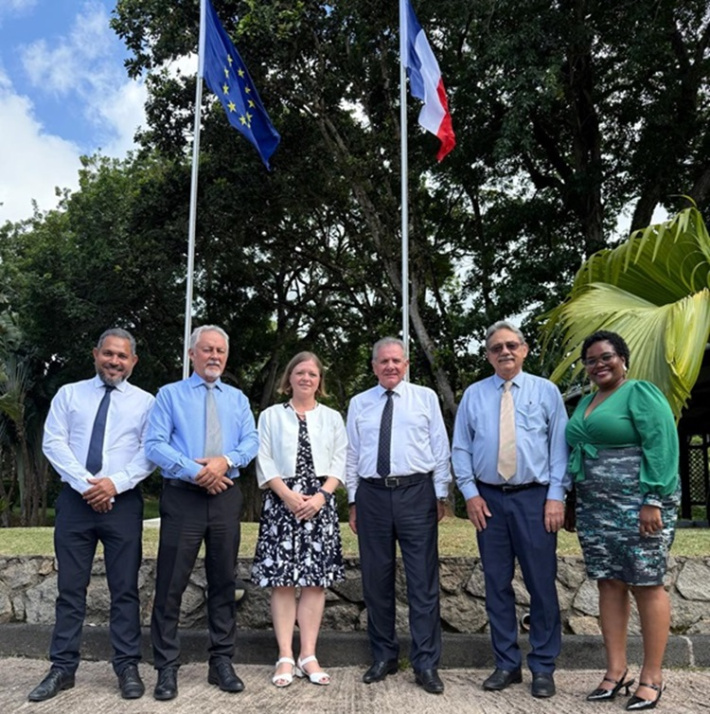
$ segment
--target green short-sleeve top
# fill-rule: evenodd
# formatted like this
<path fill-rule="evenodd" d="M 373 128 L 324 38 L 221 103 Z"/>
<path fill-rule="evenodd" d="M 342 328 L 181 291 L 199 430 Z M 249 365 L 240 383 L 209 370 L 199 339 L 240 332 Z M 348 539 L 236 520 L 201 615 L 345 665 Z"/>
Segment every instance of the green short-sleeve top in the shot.
<path fill-rule="evenodd" d="M 584 480 L 584 458 L 597 458 L 597 450 L 632 446 L 640 446 L 642 450 L 642 460 L 640 472 L 640 487 L 643 494 L 671 495 L 676 491 L 678 484 L 679 444 L 674 417 L 669 404 L 662 392 L 652 383 L 639 380 L 627 380 L 621 386 L 586 417 L 585 412 L 594 395 L 587 395 L 579 403 L 566 428 L 566 437 L 571 450 L 568 468 L 575 482 Z"/>

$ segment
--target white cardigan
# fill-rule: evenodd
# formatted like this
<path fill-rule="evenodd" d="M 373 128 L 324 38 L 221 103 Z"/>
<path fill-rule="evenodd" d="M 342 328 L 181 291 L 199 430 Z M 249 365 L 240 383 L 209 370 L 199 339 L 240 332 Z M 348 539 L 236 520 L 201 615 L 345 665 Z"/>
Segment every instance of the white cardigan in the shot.
<path fill-rule="evenodd" d="M 256 464 L 258 484 L 261 489 L 267 488 L 267 482 L 274 478 L 293 478 L 295 474 L 298 441 L 299 419 L 292 408 L 283 404 L 278 404 L 268 408 L 261 413 L 258 420 L 259 448 Z M 347 437 L 342 417 L 337 411 L 318 403 L 315 409 L 305 412 L 316 477 L 322 478 L 335 477 L 344 483 L 347 445 Z"/>

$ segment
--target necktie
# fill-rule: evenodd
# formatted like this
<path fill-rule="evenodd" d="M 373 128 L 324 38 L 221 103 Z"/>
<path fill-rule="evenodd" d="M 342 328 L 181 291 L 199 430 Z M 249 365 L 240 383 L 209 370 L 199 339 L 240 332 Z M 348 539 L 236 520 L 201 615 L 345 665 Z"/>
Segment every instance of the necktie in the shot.
<path fill-rule="evenodd" d="M 512 381 L 506 381 L 504 384 L 500 408 L 498 467 L 498 471 L 502 478 L 507 481 L 515 474 L 517 465 L 516 452 L 515 413 L 512 391 Z"/>
<path fill-rule="evenodd" d="M 218 414 L 216 402 L 214 394 L 214 384 L 205 383 L 206 390 L 205 407 L 205 444 L 204 457 L 221 456 L 223 453 L 222 432 Z"/>
<path fill-rule="evenodd" d="M 387 400 L 383 410 L 381 419 L 379 437 L 377 461 L 377 473 L 382 477 L 388 476 L 390 472 L 390 457 L 392 426 L 393 402 L 392 397 L 393 391 L 388 389 L 385 393 L 387 396 Z"/>
<path fill-rule="evenodd" d="M 86 469 L 93 475 L 99 472 L 102 467 L 102 455 L 108 410 L 110 402 L 111 392 L 116 388 L 108 385 L 104 385 L 105 393 L 99 405 L 95 418 L 89 444 L 86 462 Z"/>

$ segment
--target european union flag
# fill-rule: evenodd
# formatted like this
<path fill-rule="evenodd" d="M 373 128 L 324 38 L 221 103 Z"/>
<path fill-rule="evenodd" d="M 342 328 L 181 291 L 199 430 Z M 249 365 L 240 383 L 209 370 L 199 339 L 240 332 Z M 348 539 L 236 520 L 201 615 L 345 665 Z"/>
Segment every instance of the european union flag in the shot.
<path fill-rule="evenodd" d="M 206 0 L 206 9 L 204 78 L 211 90 L 216 94 L 225 110 L 230 124 L 240 131 L 256 148 L 266 167 L 270 170 L 269 159 L 276 149 L 281 137 L 272 124 L 265 110 L 248 72 L 239 54 L 221 25 L 210 1 Z"/>

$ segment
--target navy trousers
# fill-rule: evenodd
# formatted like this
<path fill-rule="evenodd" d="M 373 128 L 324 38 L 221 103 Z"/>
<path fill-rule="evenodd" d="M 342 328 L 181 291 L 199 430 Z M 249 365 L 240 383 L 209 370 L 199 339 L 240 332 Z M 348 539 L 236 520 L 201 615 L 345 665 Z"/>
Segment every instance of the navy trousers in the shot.
<path fill-rule="evenodd" d="M 205 542 L 205 565 L 207 584 L 207 599 L 210 663 L 225 659 L 231 660 L 234 654 L 236 630 L 235 571 L 240 539 L 240 520 L 242 505 L 242 495 L 238 482 L 218 495 L 210 495 L 200 487 L 182 483 L 180 488 L 164 483 L 160 504 L 161 525 L 156 577 L 156 587 L 151 626 L 155 669 L 178 665 L 180 650 L 178 627 L 182 596 L 188 584 L 201 544 Z"/>
<path fill-rule="evenodd" d="M 395 597 L 396 543 L 399 543 L 406 576 L 407 597 L 409 606 L 409 621 L 412 644 L 410 660 L 415 671 L 438 667 L 441 654 L 441 627 L 440 623 L 437 502 L 432 479 L 428 478 L 406 487 L 394 489 L 382 489 L 360 479 L 356 497 L 356 515 L 364 597 L 368 614 L 368 633 L 373 659 L 379 661 L 398 659 L 399 647 L 395 630 Z"/>
<path fill-rule="evenodd" d="M 478 487 L 492 515 L 487 521 L 487 528 L 477 534 L 485 579 L 486 607 L 489 618 L 496 667 L 510 671 L 521 667 L 521 655 L 517 641 L 518 625 L 512 584 L 516 557 L 520 565 L 524 581 L 530 595 L 530 652 L 527 659 L 529 669 L 533 672 L 552 673 L 561 648 L 561 623 L 556 586 L 557 562 L 556 557 L 557 535 L 546 531 L 544 525 L 544 509 L 547 496 L 547 486 L 540 486 L 520 491 L 506 492 L 479 482 Z"/>
<path fill-rule="evenodd" d="M 115 673 L 120 674 L 127 664 L 136 664 L 141 658 L 140 606 L 138 591 L 138 572 L 142 557 L 142 532 L 143 500 L 139 489 L 133 489 L 117 496 L 111 510 L 102 514 L 95 512 L 74 489 L 65 485 L 57 499 L 54 541 L 56 557 L 58 562 L 58 594 L 55 610 L 55 623 L 50 648 L 52 667 L 72 675 L 79 666 L 81 635 L 86 609 L 86 595 L 98 541 L 103 544 L 106 574 L 110 597 L 110 638 L 114 653 L 112 662 Z"/>

